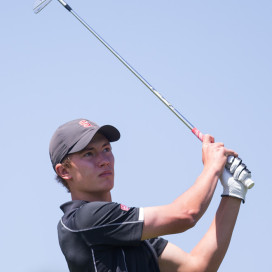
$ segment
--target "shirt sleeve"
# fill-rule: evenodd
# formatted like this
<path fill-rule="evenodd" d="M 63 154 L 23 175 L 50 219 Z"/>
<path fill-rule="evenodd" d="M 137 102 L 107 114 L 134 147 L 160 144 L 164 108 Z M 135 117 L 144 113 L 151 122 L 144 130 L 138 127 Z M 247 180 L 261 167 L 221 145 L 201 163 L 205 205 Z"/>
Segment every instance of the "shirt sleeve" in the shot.
<path fill-rule="evenodd" d="M 129 208 L 124 205 L 112 202 L 91 202 L 83 205 L 76 210 L 74 214 L 69 217 L 69 228 L 73 229 L 74 232 L 79 232 L 87 244 L 91 246 L 94 245 L 138 245 L 141 241 L 143 225 L 143 214 L 141 208 Z"/>
<path fill-rule="evenodd" d="M 161 257 L 160 256 L 164 250 L 168 242 L 168 241 L 160 237 L 156 237 L 158 238 L 149 239 L 148 241 L 150 245 L 151 245 L 156 253 L 157 257 Z"/>

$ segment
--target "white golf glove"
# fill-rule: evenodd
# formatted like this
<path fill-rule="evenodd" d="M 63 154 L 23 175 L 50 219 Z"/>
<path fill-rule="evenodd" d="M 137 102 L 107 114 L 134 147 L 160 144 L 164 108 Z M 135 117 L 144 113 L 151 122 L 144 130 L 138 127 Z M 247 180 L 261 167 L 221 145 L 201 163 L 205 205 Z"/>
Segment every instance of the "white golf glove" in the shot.
<path fill-rule="evenodd" d="M 238 157 L 229 156 L 227 160 L 226 166 L 225 166 L 233 176 L 235 180 L 237 180 L 241 182 L 245 185 L 247 189 L 251 189 L 254 185 L 255 184 L 253 180 L 251 178 L 251 172 L 247 169 L 246 165 L 242 163 L 242 160 Z"/>
<path fill-rule="evenodd" d="M 243 204 L 245 202 L 245 198 L 247 191 L 247 187 L 244 185 L 239 181 L 235 179 L 234 178 L 232 174 L 225 168 L 220 178 L 221 183 L 223 187 L 223 192 L 221 196 L 229 196 L 238 198 L 243 200 Z"/>
<path fill-rule="evenodd" d="M 223 186 L 223 192 L 222 196 L 230 196 L 242 199 L 244 203 L 245 201 L 245 197 L 248 189 L 252 188 L 254 185 L 254 181 L 251 180 L 251 172 L 247 169 L 245 164 L 243 164 L 241 159 L 239 158 L 234 158 L 233 156 L 229 156 L 226 165 L 226 167 L 223 172 L 220 178 L 220 180 Z"/>

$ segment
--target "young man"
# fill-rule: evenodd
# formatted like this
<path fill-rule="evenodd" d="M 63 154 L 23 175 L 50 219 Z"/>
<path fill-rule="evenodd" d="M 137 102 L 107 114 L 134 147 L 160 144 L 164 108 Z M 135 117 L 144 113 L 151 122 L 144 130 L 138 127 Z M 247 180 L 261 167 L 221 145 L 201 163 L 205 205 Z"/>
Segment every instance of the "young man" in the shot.
<path fill-rule="evenodd" d="M 214 138 L 205 134 L 202 149 L 203 171 L 190 188 L 171 203 L 163 206 L 142 208 L 134 207 L 130 208 L 112 201 L 111 190 L 114 185 L 114 157 L 111 150 L 111 143 L 120 139 L 120 133 L 116 128 L 108 125 L 100 127 L 91 121 L 81 119 L 77 119 L 64 124 L 57 129 L 50 142 L 50 158 L 58 179 L 68 190 L 73 200 L 60 206 L 64 213 L 58 225 L 59 243 L 71 272 L 107 272 L 153 272 L 157 271 L 172 272 L 217 271 L 224 257 L 228 247 L 239 210 L 241 200 L 245 200 L 247 190 L 242 183 L 234 179 L 231 174 L 224 169 L 228 156 L 238 157 L 235 151 L 225 148 L 222 143 L 214 143 Z M 164 235 L 180 233 L 195 226 L 208 207 L 220 176 L 223 187 L 223 196 L 213 221 L 209 229 L 202 239 L 189 254 L 176 246 L 159 237 Z"/>

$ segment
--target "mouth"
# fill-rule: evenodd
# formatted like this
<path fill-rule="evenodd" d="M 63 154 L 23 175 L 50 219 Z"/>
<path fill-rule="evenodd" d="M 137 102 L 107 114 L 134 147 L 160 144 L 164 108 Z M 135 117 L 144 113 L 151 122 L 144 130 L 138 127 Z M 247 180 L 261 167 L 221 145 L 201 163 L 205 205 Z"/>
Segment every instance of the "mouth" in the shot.
<path fill-rule="evenodd" d="M 108 171 L 103 171 L 100 175 L 99 173 L 99 177 L 103 177 L 110 176 L 112 175 L 112 171 L 110 170 L 106 170 Z"/>

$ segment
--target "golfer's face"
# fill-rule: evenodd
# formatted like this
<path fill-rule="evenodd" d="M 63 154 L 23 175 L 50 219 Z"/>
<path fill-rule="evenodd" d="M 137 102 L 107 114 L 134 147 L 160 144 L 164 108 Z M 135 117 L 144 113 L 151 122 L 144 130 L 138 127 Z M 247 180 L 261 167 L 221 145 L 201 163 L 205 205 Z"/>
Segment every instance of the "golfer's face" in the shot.
<path fill-rule="evenodd" d="M 108 140 L 104 136 L 100 134 L 96 134 L 90 143 L 86 147 L 85 149 L 79 152 L 75 153 L 70 156 L 71 164 L 70 172 L 72 177 L 73 188 L 82 192 L 94 193 L 95 194 L 104 193 L 111 190 L 114 185 L 114 157 L 112 153 L 111 146 Z"/>

